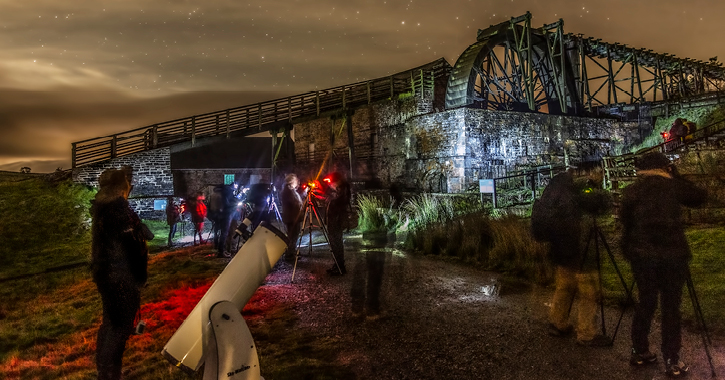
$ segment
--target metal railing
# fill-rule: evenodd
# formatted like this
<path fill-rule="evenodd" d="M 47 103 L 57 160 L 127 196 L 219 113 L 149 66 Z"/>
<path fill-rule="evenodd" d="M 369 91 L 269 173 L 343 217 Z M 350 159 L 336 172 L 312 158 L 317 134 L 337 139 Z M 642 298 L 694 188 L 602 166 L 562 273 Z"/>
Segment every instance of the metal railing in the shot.
<path fill-rule="evenodd" d="M 301 117 L 318 116 L 323 112 L 360 106 L 406 93 L 420 94 L 433 93 L 433 84 L 436 77 L 447 74 L 451 66 L 442 58 L 424 65 L 392 75 L 375 79 L 253 104 L 159 123 L 111 135 L 89 139 L 72 143 L 72 167 L 90 164 L 147 150 L 189 141 L 193 146 L 198 138 L 213 136 L 225 136 L 229 138 L 230 134 L 248 135 L 267 130 L 274 123 L 286 121 Z"/>

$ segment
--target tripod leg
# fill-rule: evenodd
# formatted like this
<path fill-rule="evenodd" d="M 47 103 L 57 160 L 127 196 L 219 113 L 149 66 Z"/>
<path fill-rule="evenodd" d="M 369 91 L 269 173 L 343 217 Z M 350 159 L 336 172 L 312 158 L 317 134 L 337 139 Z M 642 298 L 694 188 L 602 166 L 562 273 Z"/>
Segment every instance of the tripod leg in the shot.
<path fill-rule="evenodd" d="M 330 242 L 329 235 L 325 223 L 320 219 L 319 214 L 314 204 L 312 204 L 312 209 L 319 223 L 324 236 L 328 244 L 329 249 L 335 265 L 340 273 L 342 273 L 342 270 L 332 250 L 332 246 Z"/>
<path fill-rule="evenodd" d="M 598 277 L 598 284 L 599 290 L 598 294 L 600 310 L 602 335 L 606 336 L 606 326 L 604 305 L 603 298 L 603 286 L 601 266 L 601 258 L 599 246 L 599 235 L 595 233 L 598 232 L 596 226 L 592 228 L 595 235 L 594 239 L 595 253 L 595 258 L 597 263 Z"/>
<path fill-rule="evenodd" d="M 712 357 L 709 348 L 712 344 L 710 336 L 703 316 L 698 297 L 693 284 L 690 271 L 688 266 L 686 276 L 688 290 L 694 310 L 696 320 L 703 330 L 701 336 L 706 354 L 711 370 L 711 376 L 715 379 L 716 374 L 714 365 L 712 361 Z"/>

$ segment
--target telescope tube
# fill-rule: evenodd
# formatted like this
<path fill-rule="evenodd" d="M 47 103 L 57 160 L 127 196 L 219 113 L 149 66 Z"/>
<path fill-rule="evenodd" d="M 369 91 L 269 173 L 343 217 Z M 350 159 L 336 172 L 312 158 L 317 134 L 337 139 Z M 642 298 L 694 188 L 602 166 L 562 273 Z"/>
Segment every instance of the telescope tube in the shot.
<path fill-rule="evenodd" d="M 212 306 L 221 301 L 230 301 L 241 311 L 287 248 L 287 238 L 283 233 L 269 223 L 263 222 L 254 232 L 251 238 L 243 245 L 167 343 L 161 354 L 174 365 L 191 374 L 197 371 L 203 363 L 208 343 L 208 336 L 212 333 L 209 318 L 209 313 Z"/>

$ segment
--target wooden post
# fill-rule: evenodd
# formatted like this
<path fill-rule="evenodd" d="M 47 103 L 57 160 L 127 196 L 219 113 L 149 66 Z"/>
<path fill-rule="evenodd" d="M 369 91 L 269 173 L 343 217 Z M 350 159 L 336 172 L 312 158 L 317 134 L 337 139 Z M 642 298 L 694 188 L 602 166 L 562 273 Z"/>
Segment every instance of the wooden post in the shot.
<path fill-rule="evenodd" d="M 226 138 L 229 139 L 230 137 L 230 112 L 228 109 L 226 112 Z"/>
<path fill-rule="evenodd" d="M 354 136 L 352 122 L 352 111 L 346 114 L 347 124 L 348 143 L 349 153 L 350 177 L 351 181 L 355 178 L 355 174 L 356 160 Z"/>
<path fill-rule="evenodd" d="M 219 114 L 215 115 L 215 134 L 218 134 L 219 132 Z"/>
<path fill-rule="evenodd" d="M 319 116 L 320 114 L 320 106 L 319 91 L 316 91 L 316 116 Z"/>
<path fill-rule="evenodd" d="M 394 95 L 394 77 L 392 76 L 389 77 L 390 87 L 390 98 L 393 99 Z"/>
<path fill-rule="evenodd" d="M 288 110 L 288 120 L 291 120 L 291 108 L 292 110 L 291 101 L 291 97 L 288 97 L 288 102 L 287 106 Z"/>
<path fill-rule="evenodd" d="M 342 108 L 345 109 L 346 107 L 346 86 L 343 86 L 342 95 Z"/>
<path fill-rule="evenodd" d="M 158 126 L 156 125 L 155 124 L 152 128 L 152 145 L 154 149 L 157 148 L 158 144 Z"/>
<path fill-rule="evenodd" d="M 366 84 L 367 96 L 367 103 L 370 104 L 371 102 L 371 89 L 370 82 L 369 80 Z"/>
<path fill-rule="evenodd" d="M 76 154 L 77 146 L 75 142 L 73 142 L 72 145 L 72 168 L 75 168 L 77 163 L 76 158 Z"/>
<path fill-rule="evenodd" d="M 195 145 L 195 137 L 196 139 L 195 131 L 195 127 L 196 121 L 195 123 L 196 116 L 193 116 L 191 122 L 191 146 L 194 147 Z"/>
<path fill-rule="evenodd" d="M 115 158 L 117 153 L 117 135 L 113 135 L 111 142 L 111 158 Z"/>
<path fill-rule="evenodd" d="M 258 130 L 261 130 L 262 120 L 262 107 L 261 102 L 258 106 Z"/>

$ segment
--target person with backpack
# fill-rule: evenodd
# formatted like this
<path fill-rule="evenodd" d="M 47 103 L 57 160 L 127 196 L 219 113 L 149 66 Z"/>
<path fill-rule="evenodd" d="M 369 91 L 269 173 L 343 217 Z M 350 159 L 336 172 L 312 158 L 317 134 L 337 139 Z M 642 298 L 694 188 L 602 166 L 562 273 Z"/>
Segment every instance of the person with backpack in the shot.
<path fill-rule="evenodd" d="M 570 169 L 555 176 L 544 191 L 541 198 L 534 203 L 531 219 L 533 236 L 536 240 L 550 243 L 550 253 L 549 258 L 555 267 L 555 280 L 556 286 L 549 315 L 549 335 L 561 337 L 568 336 L 574 332 L 574 328 L 569 322 L 571 307 L 577 295 L 579 299 L 576 332 L 578 345 L 599 347 L 611 345 L 611 339 L 603 335 L 597 333 L 597 307 L 600 294 L 599 279 L 595 254 L 587 254 L 583 248 L 587 235 L 582 232 L 586 230 L 582 195 L 583 189 Z"/>

